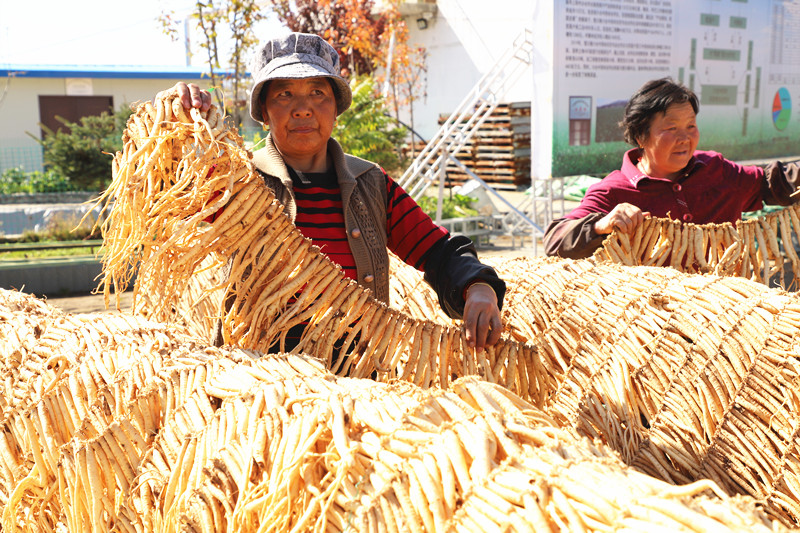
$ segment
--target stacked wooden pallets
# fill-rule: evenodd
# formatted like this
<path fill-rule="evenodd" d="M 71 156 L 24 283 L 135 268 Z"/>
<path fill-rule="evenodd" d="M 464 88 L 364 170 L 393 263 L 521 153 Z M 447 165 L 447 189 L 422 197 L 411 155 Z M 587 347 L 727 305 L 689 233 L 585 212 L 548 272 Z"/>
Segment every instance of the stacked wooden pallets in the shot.
<path fill-rule="evenodd" d="M 530 184 L 531 140 L 530 102 L 499 104 L 492 114 L 481 124 L 476 133 L 466 143 L 465 147 L 454 155 L 462 163 L 479 177 L 497 189 L 513 189 Z M 456 187 L 472 178 L 455 163 L 450 162 L 446 168 L 448 184 Z M 426 147 L 424 143 L 415 143 L 412 147 L 406 148 L 406 155 L 412 157 Z M 439 122 L 440 126 L 448 119 L 448 115 L 440 115 Z"/>
<path fill-rule="evenodd" d="M 530 184 L 530 102 L 499 104 L 493 112 L 480 126 L 477 132 L 455 156 L 468 168 L 482 179 L 496 188 L 514 189 L 519 185 Z M 447 168 L 448 178 L 455 184 L 459 184 L 470 179 L 469 175 L 456 165 L 451 162 Z M 448 119 L 447 115 L 439 118 L 440 125 Z"/>

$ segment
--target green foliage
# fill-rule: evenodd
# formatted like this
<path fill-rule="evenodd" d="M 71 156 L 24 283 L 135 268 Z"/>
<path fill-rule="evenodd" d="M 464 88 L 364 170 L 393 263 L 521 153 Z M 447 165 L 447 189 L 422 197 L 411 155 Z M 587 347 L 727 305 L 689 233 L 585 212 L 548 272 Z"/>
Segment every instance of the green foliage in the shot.
<path fill-rule="evenodd" d="M 0 245 L 0 261 L 26 259 L 38 259 L 62 257 L 91 257 L 95 255 L 94 251 L 100 247 L 93 249 L 83 247 L 65 248 L 39 250 L 17 251 L 12 250 L 6 251 Z M 35 241 L 44 244 L 48 244 L 48 241 Z M 0 244 L 2 244 L 2 239 L 0 239 Z"/>
<path fill-rule="evenodd" d="M 263 147 L 265 140 L 267 136 L 267 130 L 258 130 L 249 134 L 243 134 L 243 137 L 247 145 L 249 150 L 255 151 Z"/>
<path fill-rule="evenodd" d="M 105 113 L 98 116 L 85 116 L 77 122 L 71 122 L 60 117 L 56 117 L 66 128 L 53 131 L 42 125 L 45 134 L 42 140 L 35 139 L 43 146 L 45 164 L 48 170 L 68 179 L 75 190 L 100 190 L 106 188 L 111 179 L 111 170 L 112 154 L 122 149 L 122 133 L 126 122 L 132 111 L 129 106 L 122 106 L 115 114 Z"/>
<path fill-rule="evenodd" d="M 258 43 L 258 39 L 253 30 L 255 24 L 264 18 L 263 8 L 257 0 L 196 0 L 192 9 L 191 18 L 202 35 L 198 42 L 200 47 L 205 50 L 211 85 L 216 90 L 212 93 L 218 106 L 234 119 L 236 126 L 240 126 L 247 113 L 248 98 L 246 92 L 249 78 L 246 61 L 250 53 Z M 179 27 L 183 21 L 171 10 L 164 10 L 158 19 L 164 33 L 174 40 L 179 38 Z"/>
<path fill-rule="evenodd" d="M 601 177 L 614 170 L 620 168 L 625 151 L 631 147 L 621 142 L 616 143 L 597 143 L 585 146 L 571 146 L 561 145 L 554 148 L 552 176 L 563 176 L 590 175 Z"/>
<path fill-rule="evenodd" d="M 471 206 L 476 201 L 476 198 L 459 194 L 453 194 L 448 197 L 443 197 L 442 208 L 442 219 L 472 217 L 478 215 L 478 211 Z M 419 199 L 418 204 L 426 214 L 432 218 L 436 217 L 438 198 L 431 196 L 424 196 Z"/>
<path fill-rule="evenodd" d="M 395 126 L 394 121 L 386 112 L 384 99 L 376 95 L 374 81 L 370 76 L 350 81 L 353 98 L 353 102 L 350 108 L 339 116 L 332 135 L 342 146 L 345 152 L 375 162 L 389 172 L 398 171 L 402 165 L 399 148 L 406 136 L 405 128 Z"/>
<path fill-rule="evenodd" d="M 8 168 L 0 176 L 0 194 L 32 193 L 51 192 L 65 192 L 74 190 L 73 185 L 67 178 L 51 170 L 44 172 L 36 171 L 27 173 L 21 168 Z"/>

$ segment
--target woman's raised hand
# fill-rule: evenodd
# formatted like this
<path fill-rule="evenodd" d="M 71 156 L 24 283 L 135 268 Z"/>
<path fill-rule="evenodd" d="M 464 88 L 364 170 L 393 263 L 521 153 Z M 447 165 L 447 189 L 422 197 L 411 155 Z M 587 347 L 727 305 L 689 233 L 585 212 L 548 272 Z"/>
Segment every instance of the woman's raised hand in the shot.
<path fill-rule="evenodd" d="M 649 212 L 644 212 L 637 206 L 627 203 L 621 203 L 616 206 L 606 215 L 595 223 L 594 228 L 596 233 L 600 235 L 611 233 L 615 228 L 624 233 L 631 234 L 636 230 L 637 226 L 643 222 L 645 217 L 651 216 Z"/>
<path fill-rule="evenodd" d="M 212 99 L 211 95 L 208 91 L 201 89 L 198 85 L 191 83 L 187 84 L 183 82 L 179 82 L 172 88 L 176 90 L 185 109 L 197 108 L 202 112 L 208 111 L 212 104 Z M 162 94 L 160 92 L 158 96 Z"/>

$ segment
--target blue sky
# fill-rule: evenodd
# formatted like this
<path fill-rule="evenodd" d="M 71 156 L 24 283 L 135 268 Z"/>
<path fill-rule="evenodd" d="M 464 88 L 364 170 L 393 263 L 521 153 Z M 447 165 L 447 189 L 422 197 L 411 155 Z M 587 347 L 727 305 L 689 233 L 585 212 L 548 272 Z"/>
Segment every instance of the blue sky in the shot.
<path fill-rule="evenodd" d="M 194 0 L 137 0 L 124 2 L 119 0 L 0 0 L 0 64 L 81 65 L 165 65 L 174 66 L 187 64 L 184 41 L 173 42 L 162 31 L 156 19 L 164 9 L 174 9 L 179 16 L 189 13 L 194 4 Z M 203 52 L 195 41 L 192 45 L 195 54 L 192 65 L 203 66 Z M 264 26 L 273 29 L 280 26 L 273 22 Z"/>

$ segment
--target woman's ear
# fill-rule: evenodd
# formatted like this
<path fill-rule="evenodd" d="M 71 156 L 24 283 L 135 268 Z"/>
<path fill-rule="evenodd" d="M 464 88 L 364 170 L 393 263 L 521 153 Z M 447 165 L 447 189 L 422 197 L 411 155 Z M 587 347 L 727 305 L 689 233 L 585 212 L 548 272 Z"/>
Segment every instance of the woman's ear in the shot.
<path fill-rule="evenodd" d="M 265 128 L 269 126 L 269 119 L 266 107 L 262 101 L 261 106 L 261 111 L 262 121 Z"/>

